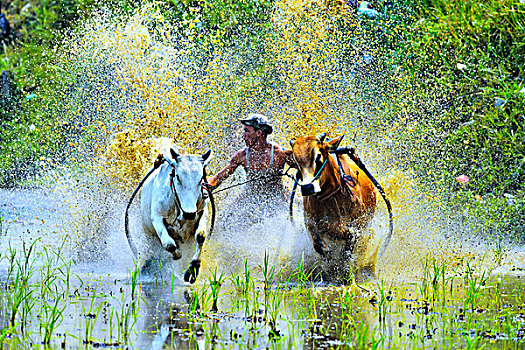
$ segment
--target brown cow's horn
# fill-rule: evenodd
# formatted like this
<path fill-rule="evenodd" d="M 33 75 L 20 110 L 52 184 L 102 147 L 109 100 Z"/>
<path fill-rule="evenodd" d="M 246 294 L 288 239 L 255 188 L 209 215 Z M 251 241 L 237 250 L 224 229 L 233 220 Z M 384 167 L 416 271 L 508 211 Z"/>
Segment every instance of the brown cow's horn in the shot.
<path fill-rule="evenodd" d="M 291 147 L 293 148 L 294 142 L 295 144 L 295 139 L 291 139 L 289 142 Z"/>
<path fill-rule="evenodd" d="M 326 137 L 327 133 L 325 132 L 317 136 L 317 138 L 319 141 L 320 142 L 324 142 L 324 140 Z"/>

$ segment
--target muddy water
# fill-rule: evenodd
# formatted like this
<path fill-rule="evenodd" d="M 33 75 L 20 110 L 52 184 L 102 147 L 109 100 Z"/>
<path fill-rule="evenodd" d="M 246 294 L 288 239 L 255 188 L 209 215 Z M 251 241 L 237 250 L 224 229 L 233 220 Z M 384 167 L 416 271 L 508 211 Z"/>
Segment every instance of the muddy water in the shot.
<path fill-rule="evenodd" d="M 14 276 L 8 274 L 10 246 L 19 252 L 35 239 L 40 238 L 35 247 L 35 262 L 33 303 L 25 333 L 18 328 L 4 343 L 13 346 L 41 341 L 43 305 L 52 305 L 56 300 L 63 307 L 62 316 L 53 332 L 51 343 L 53 347 L 95 347 L 104 346 L 160 349 L 167 345 L 172 348 L 338 348 L 377 346 L 381 348 L 399 347 L 416 348 L 427 346 L 440 348 L 463 347 L 472 342 L 492 348 L 512 347 L 524 340 L 525 270 L 520 262 L 520 249 L 509 247 L 501 266 L 497 267 L 486 258 L 475 253 L 482 250 L 475 246 L 467 250 L 456 245 L 456 251 L 461 253 L 456 265 L 445 265 L 446 275 L 442 285 L 431 287 L 435 271 L 408 257 L 403 264 L 396 262 L 389 268 L 387 262 L 400 255 L 397 249 L 403 244 L 410 246 L 418 244 L 418 239 L 396 238 L 390 251 L 379 264 L 379 279 L 359 285 L 337 287 L 320 284 L 302 284 L 295 274 L 294 284 L 287 282 L 290 274 L 282 274 L 280 285 L 275 277 L 271 293 L 266 295 L 261 278 L 264 254 L 255 244 L 248 245 L 244 239 L 282 231 L 283 226 L 271 225 L 255 227 L 253 232 L 238 237 L 237 250 L 232 248 L 234 240 L 221 245 L 217 238 L 209 240 L 202 273 L 196 285 L 190 286 L 180 280 L 180 267 L 164 256 L 155 276 L 144 277 L 134 286 L 133 272 L 134 265 L 122 228 L 123 202 L 113 201 L 114 208 L 102 207 L 85 194 L 71 190 L 26 189 L 22 190 L 1 190 L 0 205 L 3 220 L 2 251 L 2 285 Z M 63 281 L 54 282 L 63 297 L 39 296 L 39 278 L 46 265 L 46 248 L 60 253 L 65 260 L 74 259 L 68 284 Z M 311 243 L 299 228 L 296 237 L 274 247 L 270 258 L 279 270 L 286 271 L 297 266 L 299 256 L 294 249 L 306 251 Z M 211 284 L 213 270 L 224 275 L 217 303 L 217 311 L 212 311 Z M 244 294 L 235 281 L 246 277 L 243 259 L 249 261 L 248 269 L 253 283 Z M 8 329 L 9 309 L 8 298 L 4 295 L 1 321 L 4 332 Z M 80 219 L 79 212 L 86 212 L 88 208 L 99 214 L 88 221 Z M 97 231 L 96 242 L 77 240 L 91 230 Z M 449 250 L 428 246 L 436 250 L 435 256 L 443 255 Z M 270 310 L 275 310 L 276 320 L 272 327 Z M 381 223 L 376 223 L 375 229 L 381 230 Z M 272 301 L 277 302 L 277 307 L 272 309 Z M 294 237 L 291 229 L 285 233 Z"/>

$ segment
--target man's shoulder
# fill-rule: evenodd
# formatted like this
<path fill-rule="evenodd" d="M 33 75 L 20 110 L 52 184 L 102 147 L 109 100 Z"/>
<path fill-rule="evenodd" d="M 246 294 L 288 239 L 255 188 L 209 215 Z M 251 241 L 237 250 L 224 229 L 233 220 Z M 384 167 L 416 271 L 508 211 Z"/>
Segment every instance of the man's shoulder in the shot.
<path fill-rule="evenodd" d="M 242 164 L 245 159 L 246 155 L 246 147 L 243 147 L 243 148 L 236 151 L 233 155 L 231 161 L 238 164 Z"/>
<path fill-rule="evenodd" d="M 283 165 L 287 164 L 291 164 L 292 160 L 286 152 L 286 151 L 290 151 L 286 149 L 277 144 L 274 144 L 274 156 L 276 161 L 276 165 L 279 167 L 285 166 Z"/>
<path fill-rule="evenodd" d="M 280 145 L 274 142 L 270 142 L 270 144 L 274 147 L 274 151 L 280 152 L 284 151 L 284 148 Z"/>
<path fill-rule="evenodd" d="M 279 155 L 283 155 L 284 157 L 286 149 L 280 145 L 276 143 L 272 143 L 272 144 L 274 147 L 274 153 Z"/>

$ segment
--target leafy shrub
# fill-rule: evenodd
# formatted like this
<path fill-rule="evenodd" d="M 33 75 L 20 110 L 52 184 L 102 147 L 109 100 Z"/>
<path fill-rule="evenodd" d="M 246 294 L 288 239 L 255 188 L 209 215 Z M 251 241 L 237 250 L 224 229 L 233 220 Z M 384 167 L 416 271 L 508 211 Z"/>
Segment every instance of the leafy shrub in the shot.
<path fill-rule="evenodd" d="M 391 123 L 401 122 L 413 132 L 406 138 L 406 133 L 398 139 L 399 157 L 416 154 L 403 160 L 414 168 L 429 187 L 439 186 L 454 208 L 461 204 L 470 209 L 473 223 L 479 219 L 488 227 L 485 231 L 504 232 L 512 236 L 522 235 L 525 211 L 522 205 L 525 191 L 525 84 L 523 77 L 525 62 L 525 29 L 522 24 L 525 19 L 525 5 L 516 0 L 469 2 L 449 0 L 428 0 L 413 2 L 399 2 L 395 8 L 384 5 L 385 18 L 375 33 L 375 41 L 384 42 L 374 52 L 382 58 L 379 78 L 376 82 L 389 97 L 386 101 L 392 101 L 384 108 L 392 114 Z M 455 179 L 461 173 L 469 176 L 468 186 L 459 186 Z M 505 196 L 515 197 L 510 205 Z M 389 31 L 394 26 L 400 30 Z M 473 198 L 483 198 L 479 202 Z M 499 217 L 494 212 L 503 213 Z"/>

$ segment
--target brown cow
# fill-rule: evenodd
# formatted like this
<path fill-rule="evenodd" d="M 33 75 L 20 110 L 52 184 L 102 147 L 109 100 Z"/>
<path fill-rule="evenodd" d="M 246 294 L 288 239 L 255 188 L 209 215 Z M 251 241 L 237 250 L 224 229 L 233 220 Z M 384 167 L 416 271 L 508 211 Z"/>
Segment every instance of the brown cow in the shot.
<path fill-rule="evenodd" d="M 289 155 L 293 156 L 299 170 L 298 181 L 303 197 L 305 224 L 312 237 L 314 249 L 330 263 L 329 271 L 325 271 L 329 277 L 340 276 L 349 272 L 348 267 L 353 267 L 352 272 L 362 274 L 366 273 L 371 277 L 375 277 L 375 265 L 379 246 L 373 247 L 370 241 L 372 230 L 365 230 L 373 217 L 376 207 L 376 191 L 370 178 L 353 162 L 349 161 L 345 155 L 339 154 L 332 154 L 338 147 L 344 135 L 325 142 L 325 134 L 317 137 L 313 136 L 302 137 L 291 141 L 292 151 L 288 151 Z"/>

